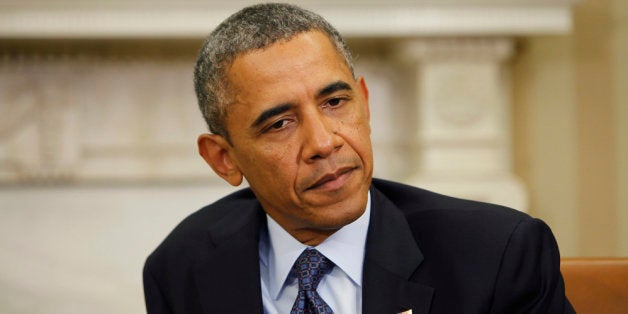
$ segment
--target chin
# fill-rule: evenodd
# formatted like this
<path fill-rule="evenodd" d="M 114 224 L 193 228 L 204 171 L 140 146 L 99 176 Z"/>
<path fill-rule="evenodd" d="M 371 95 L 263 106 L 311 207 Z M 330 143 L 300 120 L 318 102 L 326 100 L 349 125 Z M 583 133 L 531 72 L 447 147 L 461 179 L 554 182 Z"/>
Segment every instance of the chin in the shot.
<path fill-rule="evenodd" d="M 365 212 L 366 200 L 363 204 L 359 203 L 348 204 L 341 202 L 316 214 L 320 215 L 317 223 L 321 229 L 339 229 L 351 223 L 359 218 Z"/>

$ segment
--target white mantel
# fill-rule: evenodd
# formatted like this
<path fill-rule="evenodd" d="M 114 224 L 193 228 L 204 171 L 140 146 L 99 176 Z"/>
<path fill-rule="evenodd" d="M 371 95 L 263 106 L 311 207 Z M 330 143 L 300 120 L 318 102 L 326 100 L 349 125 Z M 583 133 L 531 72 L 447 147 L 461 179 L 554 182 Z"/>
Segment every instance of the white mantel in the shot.
<path fill-rule="evenodd" d="M 480 0 L 406 1 L 402 0 L 374 1 L 320 1 L 311 0 L 307 1 L 291 1 L 322 14 L 347 37 L 436 36 L 556 34 L 569 32 L 571 28 L 571 7 L 575 0 Z M 0 38 L 190 38 L 203 37 L 221 21 L 239 8 L 255 1 L 226 1 L 206 0 L 171 1 L 119 0 L 106 1 L 54 0 L 10 0 L 0 3 Z"/>

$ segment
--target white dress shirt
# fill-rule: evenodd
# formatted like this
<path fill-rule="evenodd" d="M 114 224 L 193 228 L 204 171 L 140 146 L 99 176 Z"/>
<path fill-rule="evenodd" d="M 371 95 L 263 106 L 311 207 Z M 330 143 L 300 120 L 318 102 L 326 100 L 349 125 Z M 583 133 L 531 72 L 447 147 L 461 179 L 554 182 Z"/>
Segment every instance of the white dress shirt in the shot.
<path fill-rule="evenodd" d="M 332 270 L 321 279 L 317 291 L 321 297 L 332 309 L 336 313 L 362 313 L 362 273 L 366 239 L 370 217 L 371 204 L 369 192 L 366 209 L 358 219 L 338 230 L 315 248 L 336 265 Z M 259 250 L 262 294 L 264 313 L 271 314 L 281 314 L 290 313 L 298 292 L 298 278 L 289 276 L 290 271 L 297 258 L 308 246 L 299 242 L 288 233 L 267 214 L 267 231 L 263 231 L 260 237 Z"/>

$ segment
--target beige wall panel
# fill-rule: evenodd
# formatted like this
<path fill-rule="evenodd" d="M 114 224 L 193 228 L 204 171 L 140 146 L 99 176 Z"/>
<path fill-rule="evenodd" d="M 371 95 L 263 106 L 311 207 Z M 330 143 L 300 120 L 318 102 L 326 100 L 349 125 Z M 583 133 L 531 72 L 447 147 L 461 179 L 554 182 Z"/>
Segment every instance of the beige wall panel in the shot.
<path fill-rule="evenodd" d="M 616 211 L 616 176 L 614 148 L 615 144 L 615 136 L 613 110 L 612 51 L 612 27 L 609 0 L 582 1 L 575 11 L 574 47 L 576 64 L 576 89 L 578 120 L 578 166 L 579 174 L 578 201 L 580 221 L 579 235 L 581 246 L 581 255 L 586 256 L 615 255 L 616 251 L 617 218 Z"/>
<path fill-rule="evenodd" d="M 612 9 L 615 28 L 613 36 L 614 45 L 613 49 L 614 75 L 615 98 L 614 101 L 616 145 L 617 187 L 618 230 L 618 255 L 623 256 L 628 256 L 628 57 L 628 1 L 622 0 L 614 0 Z"/>
<path fill-rule="evenodd" d="M 577 176 L 576 151 L 576 124 L 573 74 L 570 50 L 571 41 L 569 37 L 540 37 L 522 41 L 513 68 L 515 159 L 515 170 L 524 180 L 529 191 L 530 213 L 546 221 L 555 233 L 563 255 L 568 256 L 578 255 L 578 220 L 576 202 Z"/>

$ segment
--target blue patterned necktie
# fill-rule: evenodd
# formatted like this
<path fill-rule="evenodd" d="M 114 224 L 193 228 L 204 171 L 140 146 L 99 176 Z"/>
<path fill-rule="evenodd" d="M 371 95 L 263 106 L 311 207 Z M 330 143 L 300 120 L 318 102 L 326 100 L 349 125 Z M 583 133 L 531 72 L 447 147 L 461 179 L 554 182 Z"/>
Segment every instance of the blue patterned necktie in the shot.
<path fill-rule="evenodd" d="M 294 265 L 291 271 L 297 276 L 299 289 L 297 297 L 291 311 L 291 314 L 333 314 L 332 310 L 318 294 L 316 289 L 322 277 L 331 271 L 334 266 L 332 262 L 315 249 L 308 248 L 301 253 Z"/>

